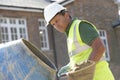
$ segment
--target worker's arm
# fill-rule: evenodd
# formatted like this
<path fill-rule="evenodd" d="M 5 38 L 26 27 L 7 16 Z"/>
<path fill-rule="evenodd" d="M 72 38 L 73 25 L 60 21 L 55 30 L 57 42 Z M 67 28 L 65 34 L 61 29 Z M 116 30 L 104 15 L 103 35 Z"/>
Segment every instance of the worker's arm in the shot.
<path fill-rule="evenodd" d="M 97 31 L 96 30 L 94 26 L 93 28 L 94 25 L 87 21 L 82 21 L 79 26 L 79 32 L 82 34 L 80 35 L 83 42 L 92 47 L 92 49 L 93 49 L 91 54 L 89 58 L 90 60 L 99 61 L 101 57 L 102 57 L 104 52 L 105 52 L 105 48 L 99 36 Z"/>
<path fill-rule="evenodd" d="M 104 51 L 105 53 L 105 48 L 100 38 L 101 37 L 96 37 L 98 38 L 95 38 L 91 45 L 92 49 L 93 49 L 91 54 L 89 58 L 89 60 L 94 60 L 92 61 L 98 62 L 103 55 Z"/>

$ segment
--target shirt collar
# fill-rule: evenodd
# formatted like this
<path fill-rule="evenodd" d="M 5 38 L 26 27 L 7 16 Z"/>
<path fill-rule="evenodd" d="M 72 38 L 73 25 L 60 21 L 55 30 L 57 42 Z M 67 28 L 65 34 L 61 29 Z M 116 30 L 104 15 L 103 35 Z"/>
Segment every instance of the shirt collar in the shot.
<path fill-rule="evenodd" d="M 65 31 L 68 37 L 69 31 L 69 30 L 74 20 L 76 20 L 76 18 L 74 19 L 72 19 L 68 25 Z"/>

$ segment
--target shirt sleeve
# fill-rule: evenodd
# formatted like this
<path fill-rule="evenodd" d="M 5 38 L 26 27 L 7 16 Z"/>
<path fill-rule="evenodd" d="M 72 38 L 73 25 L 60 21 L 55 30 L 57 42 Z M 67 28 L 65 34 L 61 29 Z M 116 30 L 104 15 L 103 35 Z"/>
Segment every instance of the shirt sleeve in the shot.
<path fill-rule="evenodd" d="M 99 36 L 97 31 L 93 26 L 92 24 L 86 21 L 82 21 L 79 25 L 79 31 L 81 38 L 83 42 L 89 45 L 91 45 L 93 40 L 97 37 Z"/>

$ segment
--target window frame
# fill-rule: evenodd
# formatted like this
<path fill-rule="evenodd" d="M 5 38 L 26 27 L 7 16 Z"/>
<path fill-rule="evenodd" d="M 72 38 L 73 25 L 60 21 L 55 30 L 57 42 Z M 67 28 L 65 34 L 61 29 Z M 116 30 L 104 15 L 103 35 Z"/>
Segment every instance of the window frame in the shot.
<path fill-rule="evenodd" d="M 41 41 L 40 40 L 41 46 L 41 50 L 45 50 L 43 51 L 48 50 L 50 49 L 49 45 L 48 32 L 46 25 L 46 23 L 44 19 L 38 19 L 39 24 L 39 28 Z M 43 31 L 44 31 L 44 32 L 43 33 Z M 43 39 L 43 40 L 42 41 L 42 39 Z"/>
<path fill-rule="evenodd" d="M 15 40 L 22 38 L 26 39 L 27 41 L 28 39 L 28 34 L 26 20 L 25 18 L 14 18 L 4 17 L 0 17 L 0 27 L 2 30 L 1 31 L 1 42 L 3 43 Z M 20 37 L 20 35 L 24 35 L 20 33 L 20 29 L 22 28 L 23 29 L 24 28 L 25 29 L 24 36 L 25 37 Z M 2 36 L 6 37 L 5 36 L 4 34 L 8 35 L 8 38 L 4 39 L 3 38 Z M 7 28 L 8 33 L 7 31 L 7 33 L 4 31 L 2 31 L 4 28 Z M 19 21 L 25 22 L 23 24 L 19 24 Z M 12 31 L 13 30 L 15 31 Z"/>
<path fill-rule="evenodd" d="M 105 55 L 105 59 L 108 61 L 110 61 L 110 56 L 108 44 L 106 31 L 104 30 L 100 30 L 98 31 L 100 38 L 101 38 L 104 45 L 106 49 Z"/>

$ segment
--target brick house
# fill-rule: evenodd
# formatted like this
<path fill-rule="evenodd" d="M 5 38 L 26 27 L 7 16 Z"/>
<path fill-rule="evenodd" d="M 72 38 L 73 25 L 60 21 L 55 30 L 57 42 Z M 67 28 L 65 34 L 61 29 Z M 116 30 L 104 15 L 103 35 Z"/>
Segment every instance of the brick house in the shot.
<path fill-rule="evenodd" d="M 0 41 L 1 43 L 10 41 L 22 38 L 26 39 L 31 42 L 35 45 L 41 50 L 54 62 L 58 69 L 69 62 L 69 60 L 67 54 L 66 35 L 57 31 L 52 27 L 51 26 L 47 27 L 45 27 L 45 23 L 43 15 L 43 11 L 45 6 L 55 1 L 55 0 L 28 0 L 23 2 L 23 0 L 22 1 L 12 0 L 1 0 L 0 3 Z M 119 37 L 120 32 L 119 23 L 117 26 L 116 21 L 119 21 L 119 16 L 118 12 L 120 4 L 120 1 L 118 0 L 89 0 L 91 1 L 85 0 L 56 0 L 59 3 L 68 8 L 69 11 L 72 16 L 80 19 L 84 19 L 89 21 L 93 23 L 98 28 L 100 35 L 100 36 L 104 43 L 106 47 L 106 60 L 110 63 L 110 67 L 112 70 L 116 79 L 117 80 L 119 80 L 120 78 L 120 66 L 119 59 L 120 53 L 119 55 L 120 49 L 120 40 L 119 42 L 120 36 Z"/>

